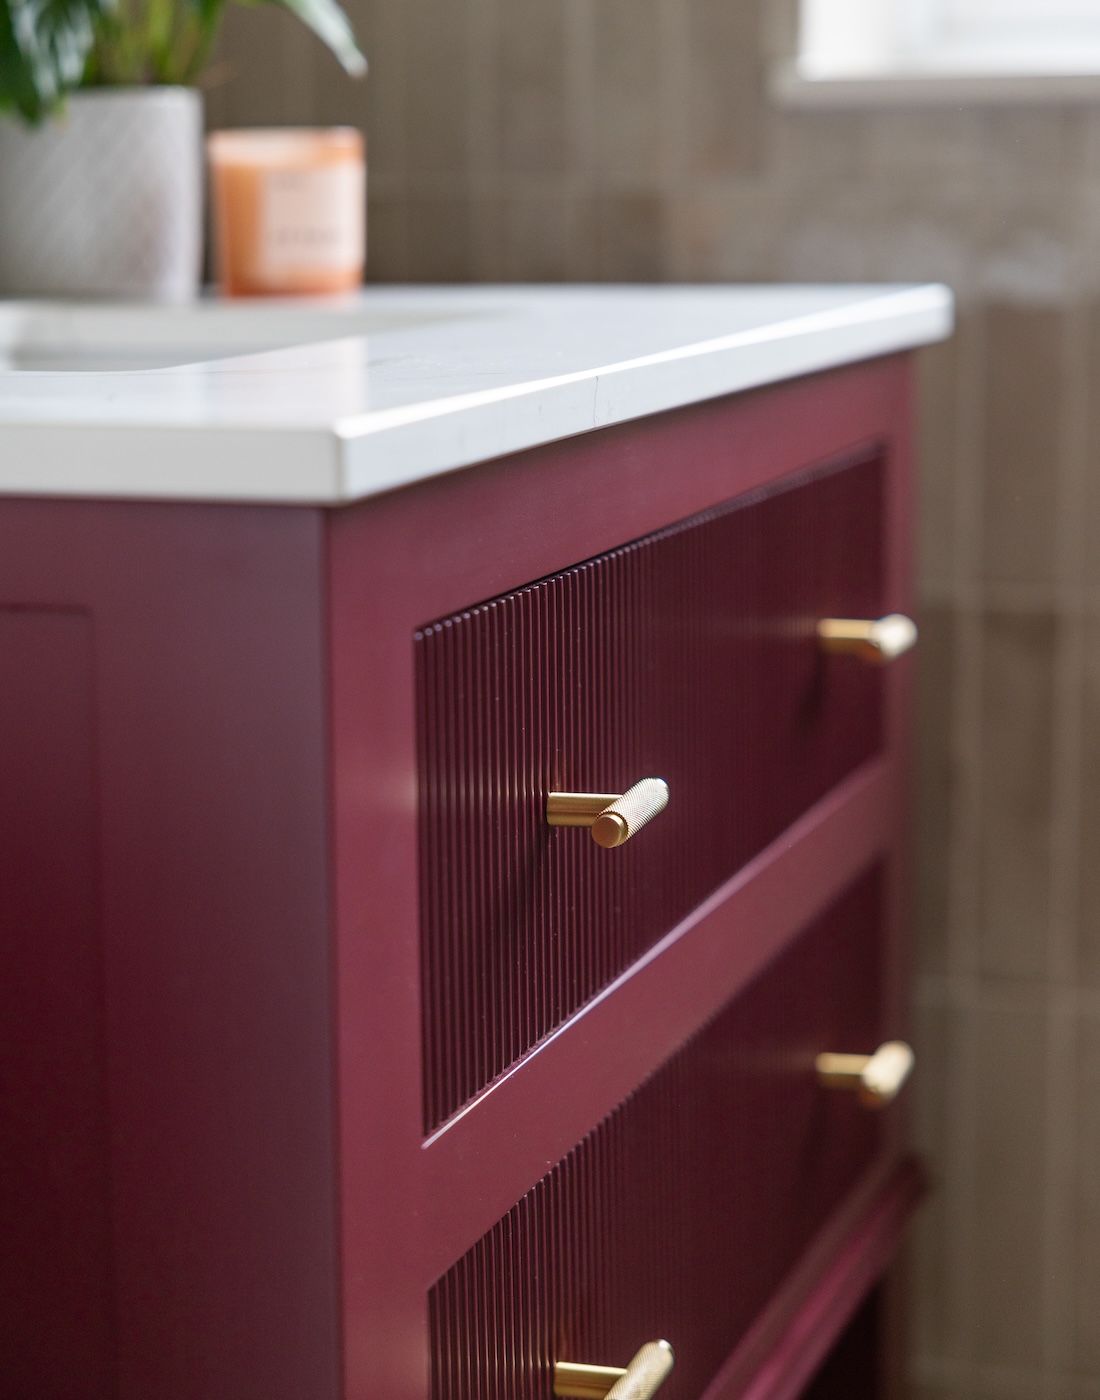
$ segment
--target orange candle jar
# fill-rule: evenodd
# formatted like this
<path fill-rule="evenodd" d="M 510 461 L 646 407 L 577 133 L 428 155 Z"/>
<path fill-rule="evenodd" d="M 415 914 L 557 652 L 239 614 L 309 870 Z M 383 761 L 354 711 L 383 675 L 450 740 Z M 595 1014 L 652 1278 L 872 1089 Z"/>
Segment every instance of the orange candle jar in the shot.
<path fill-rule="evenodd" d="M 207 143 L 212 179 L 216 257 L 221 291 L 230 296 L 333 293 L 353 289 L 361 283 L 364 271 L 366 198 L 363 136 L 353 128 L 308 129 L 226 130 L 210 134 Z"/>

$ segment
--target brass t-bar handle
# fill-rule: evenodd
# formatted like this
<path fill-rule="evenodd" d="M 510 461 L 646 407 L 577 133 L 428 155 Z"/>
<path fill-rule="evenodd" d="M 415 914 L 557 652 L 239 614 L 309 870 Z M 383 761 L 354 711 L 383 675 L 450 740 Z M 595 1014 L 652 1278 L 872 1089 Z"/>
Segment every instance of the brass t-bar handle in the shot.
<path fill-rule="evenodd" d="M 554 1372 L 553 1394 L 563 1400 L 650 1400 L 673 1368 L 674 1352 L 668 1341 L 658 1340 L 644 1344 L 625 1368 L 597 1366 L 557 1361 Z"/>
<path fill-rule="evenodd" d="M 817 623 L 817 633 L 822 649 L 829 653 L 852 654 L 871 664 L 886 665 L 915 646 L 918 635 L 916 624 L 904 614 L 891 614 L 875 620 L 824 618 Z"/>
<path fill-rule="evenodd" d="M 871 1108 L 885 1107 L 895 1098 L 907 1079 L 916 1060 L 911 1047 L 903 1041 L 889 1041 L 880 1046 L 873 1055 L 823 1053 L 816 1056 L 816 1069 L 819 1080 L 825 1087 L 855 1090 L 862 1104 Z"/>
<path fill-rule="evenodd" d="M 669 798 L 668 785 L 660 778 L 645 778 L 632 786 L 623 795 L 586 793 L 552 792 L 547 796 L 546 819 L 550 826 L 587 827 L 598 845 L 608 849 L 620 846 L 667 806 Z"/>

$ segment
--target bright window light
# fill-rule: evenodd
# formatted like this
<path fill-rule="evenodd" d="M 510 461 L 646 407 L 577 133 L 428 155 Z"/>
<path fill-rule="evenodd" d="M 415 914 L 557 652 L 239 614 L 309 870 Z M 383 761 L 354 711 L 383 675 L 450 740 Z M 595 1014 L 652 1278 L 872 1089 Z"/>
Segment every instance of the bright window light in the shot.
<path fill-rule="evenodd" d="M 802 0 L 799 52 L 795 72 L 804 80 L 852 79 L 896 76 L 923 77 L 966 77 L 1100 75 L 1100 0 Z"/>

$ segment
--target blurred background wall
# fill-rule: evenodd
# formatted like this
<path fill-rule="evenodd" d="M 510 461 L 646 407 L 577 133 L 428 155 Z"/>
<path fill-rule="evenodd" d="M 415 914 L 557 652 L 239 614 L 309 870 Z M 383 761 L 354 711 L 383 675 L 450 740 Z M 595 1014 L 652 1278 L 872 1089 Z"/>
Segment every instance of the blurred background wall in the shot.
<path fill-rule="evenodd" d="M 914 1382 L 931 1397 L 1100 1398 L 1100 398 L 1100 111 L 1082 107 L 783 113 L 765 97 L 765 55 L 787 50 L 794 30 L 784 0 L 352 0 L 351 10 L 373 68 L 366 84 L 354 86 L 287 15 L 234 10 L 207 98 L 211 125 L 354 122 L 369 133 L 369 274 L 374 280 L 796 280 L 945 279 L 959 295 L 959 335 L 922 357 L 921 710 L 917 1038 L 919 1134 L 939 1180 L 915 1244 Z"/>

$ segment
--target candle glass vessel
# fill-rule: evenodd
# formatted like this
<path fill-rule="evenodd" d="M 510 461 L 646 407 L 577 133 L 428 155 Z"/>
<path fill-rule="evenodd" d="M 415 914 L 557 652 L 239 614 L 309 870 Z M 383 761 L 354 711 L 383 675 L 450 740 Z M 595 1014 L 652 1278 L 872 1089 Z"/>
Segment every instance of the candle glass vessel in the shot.
<path fill-rule="evenodd" d="M 322 128 L 249 129 L 213 132 L 206 141 L 211 171 L 217 273 L 222 292 L 230 296 L 252 296 L 338 293 L 352 290 L 362 282 L 365 264 L 366 220 L 365 150 L 362 134 L 353 128 Z"/>

